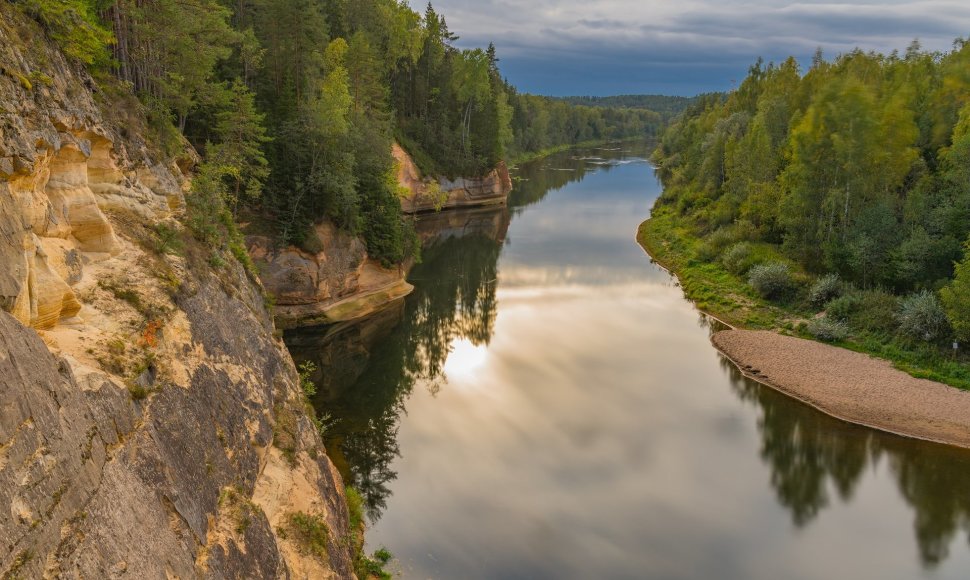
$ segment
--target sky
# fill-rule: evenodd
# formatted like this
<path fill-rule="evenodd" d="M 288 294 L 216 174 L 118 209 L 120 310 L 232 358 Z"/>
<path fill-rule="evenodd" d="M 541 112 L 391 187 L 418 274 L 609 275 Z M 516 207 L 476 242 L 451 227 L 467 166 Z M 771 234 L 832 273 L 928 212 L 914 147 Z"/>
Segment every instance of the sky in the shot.
<path fill-rule="evenodd" d="M 805 65 L 820 46 L 827 58 L 857 48 L 888 53 L 897 48 L 902 52 L 917 38 L 925 49 L 949 51 L 955 38 L 970 36 L 970 0 L 816 1 L 789 2 L 778 0 L 433 0 L 434 8 L 446 17 L 450 30 L 461 37 L 457 44 L 461 48 L 484 47 L 490 42 L 496 43 L 503 73 L 520 91 L 557 96 L 575 95 L 662 94 L 689 96 L 703 92 L 729 90 L 744 78 L 748 68 L 760 55 L 767 61 L 779 62 L 792 55 Z M 409 0 L 414 9 L 423 12 L 426 0 Z"/>

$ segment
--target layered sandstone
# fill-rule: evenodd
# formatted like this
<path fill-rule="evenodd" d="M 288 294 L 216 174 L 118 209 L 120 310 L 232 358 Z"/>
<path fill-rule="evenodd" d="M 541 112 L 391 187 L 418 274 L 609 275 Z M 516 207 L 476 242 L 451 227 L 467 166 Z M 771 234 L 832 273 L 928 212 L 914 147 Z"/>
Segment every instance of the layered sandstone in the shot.
<path fill-rule="evenodd" d="M 313 234 L 319 242 L 320 252 L 312 253 L 293 246 L 280 246 L 270 236 L 252 235 L 247 237 L 250 253 L 257 265 L 264 287 L 275 297 L 275 312 L 277 324 L 283 328 L 289 328 L 337 323 L 364 317 L 404 297 L 414 289 L 404 279 L 406 273 L 404 266 L 389 268 L 368 257 L 363 241 L 356 237 L 342 232 L 326 221 L 315 226 Z"/>
<path fill-rule="evenodd" d="M 7 578 L 353 578 L 348 514 L 342 486 L 308 414 L 294 363 L 275 334 L 260 289 L 235 262 L 215 271 L 204 257 L 209 250 L 182 233 L 187 249 L 180 254 L 161 253 L 150 242 L 159 223 L 178 232 L 192 154 L 173 162 L 139 137 L 145 125 L 136 101 L 102 109 L 86 74 L 69 64 L 38 28 L 6 3 L 0 3 L 0 508 L 0 576 Z M 285 530 L 297 511 L 323 519 L 329 531 L 328 559 L 312 556 Z M 37 72 L 33 85 L 19 80 Z"/>
<path fill-rule="evenodd" d="M 409 192 L 402 200 L 402 209 L 407 213 L 415 213 L 457 208 L 505 204 L 512 188 L 511 178 L 506 164 L 502 162 L 493 170 L 481 177 L 460 177 L 453 180 L 443 177 L 436 179 L 423 176 L 411 157 L 401 146 L 395 143 L 392 152 L 398 167 L 398 182 L 403 191 Z"/>

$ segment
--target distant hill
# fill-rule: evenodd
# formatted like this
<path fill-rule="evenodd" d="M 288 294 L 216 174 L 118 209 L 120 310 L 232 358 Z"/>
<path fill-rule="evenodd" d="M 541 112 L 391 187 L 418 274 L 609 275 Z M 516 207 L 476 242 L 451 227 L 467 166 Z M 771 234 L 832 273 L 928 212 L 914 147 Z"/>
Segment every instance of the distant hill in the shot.
<path fill-rule="evenodd" d="M 582 105 L 594 107 L 645 109 L 659 113 L 666 121 L 685 111 L 698 97 L 688 97 L 657 95 L 619 95 L 604 97 L 582 96 L 563 97 L 560 99 L 574 105 Z"/>

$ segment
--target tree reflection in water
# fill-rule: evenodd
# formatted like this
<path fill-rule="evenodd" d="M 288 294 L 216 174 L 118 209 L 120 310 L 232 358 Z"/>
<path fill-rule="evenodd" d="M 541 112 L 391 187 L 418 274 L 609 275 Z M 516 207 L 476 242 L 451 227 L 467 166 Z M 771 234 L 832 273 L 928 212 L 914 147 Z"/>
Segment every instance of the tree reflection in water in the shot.
<path fill-rule="evenodd" d="M 950 546 L 961 529 L 970 537 L 970 458 L 965 450 L 942 445 L 912 440 L 854 425 L 832 418 L 786 396 L 745 377 L 727 358 L 721 357 L 722 365 L 730 375 L 732 387 L 741 399 L 758 407 L 761 412 L 758 427 L 762 439 L 761 457 L 771 470 L 770 482 L 780 504 L 790 510 L 794 524 L 800 527 L 810 524 L 831 501 L 830 487 L 843 502 L 849 502 L 864 473 L 885 458 L 901 495 L 914 510 L 914 530 L 923 567 L 933 568 L 947 558 Z"/>
<path fill-rule="evenodd" d="M 409 277 L 416 289 L 403 303 L 364 321 L 343 327 L 299 331 L 287 334 L 287 343 L 296 361 L 311 360 L 319 367 L 314 378 L 319 390 L 315 403 L 321 413 L 329 413 L 331 418 L 325 439 L 328 453 L 347 483 L 357 488 L 365 499 L 371 520 L 379 519 L 390 493 L 388 485 L 397 477 L 390 464 L 401 454 L 397 440 L 399 418 L 415 385 L 421 381 L 433 390 L 441 387 L 444 365 L 453 342 L 464 338 L 476 346 L 487 345 L 493 333 L 496 314 L 497 261 L 510 221 L 507 207 L 447 212 L 423 217 L 417 227 L 423 242 L 422 263 L 415 267 Z"/>
<path fill-rule="evenodd" d="M 422 261 L 409 276 L 417 288 L 407 300 L 367 320 L 355 324 L 289 333 L 286 340 L 297 361 L 310 360 L 317 362 L 318 408 L 334 418 L 325 438 L 329 454 L 347 483 L 361 490 L 373 521 L 380 517 L 396 475 L 391 466 L 400 453 L 397 436 L 404 405 L 417 384 L 430 389 L 441 387 L 449 349 L 460 339 L 479 346 L 489 343 L 495 325 L 497 264 L 511 216 L 507 208 L 443 212 L 423 217 L 418 227 L 424 246 Z M 970 455 L 964 450 L 906 439 L 841 422 L 744 377 L 726 358 L 721 363 L 738 398 L 758 410 L 759 455 L 769 472 L 768 481 L 779 505 L 787 509 L 796 527 L 810 526 L 828 507 L 851 502 L 866 472 L 884 469 L 914 513 L 913 526 L 921 564 L 929 570 L 945 560 L 961 531 L 970 537 Z M 524 168 L 509 205 L 512 213 L 541 200 L 546 194 L 579 179 L 595 168 L 609 170 L 609 165 L 598 166 L 581 157 L 597 156 L 597 151 L 560 155 Z M 719 324 L 702 315 L 697 322 L 711 332 L 721 329 Z"/>

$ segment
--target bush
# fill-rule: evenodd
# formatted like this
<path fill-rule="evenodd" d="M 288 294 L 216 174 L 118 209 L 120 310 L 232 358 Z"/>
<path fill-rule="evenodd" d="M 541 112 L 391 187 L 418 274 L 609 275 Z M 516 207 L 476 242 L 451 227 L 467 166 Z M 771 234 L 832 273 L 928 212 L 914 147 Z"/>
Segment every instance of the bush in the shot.
<path fill-rule="evenodd" d="M 731 272 L 738 275 L 743 274 L 748 265 L 748 261 L 751 255 L 751 245 L 747 242 L 739 242 L 729 247 L 721 256 L 721 262 L 726 269 Z"/>
<path fill-rule="evenodd" d="M 313 555 L 325 562 L 329 562 L 329 554 L 327 546 L 330 533 L 328 525 L 322 516 L 300 512 L 290 513 L 289 522 L 290 528 L 301 547 L 303 552 Z"/>
<path fill-rule="evenodd" d="M 778 297 L 789 291 L 793 285 L 789 265 L 779 262 L 770 262 L 752 267 L 749 273 L 748 282 L 750 286 L 764 298 L 773 298 Z"/>
<path fill-rule="evenodd" d="M 858 309 L 850 319 L 850 323 L 853 328 L 874 332 L 891 333 L 895 331 L 897 326 L 897 315 L 899 308 L 899 302 L 897 297 L 882 290 L 867 290 L 859 293 L 860 301 Z"/>
<path fill-rule="evenodd" d="M 721 227 L 708 236 L 706 239 L 707 244 L 712 247 L 715 251 L 719 253 L 729 246 L 737 241 L 736 235 L 732 228 L 728 227 Z"/>
<path fill-rule="evenodd" d="M 717 258 L 719 251 L 711 245 L 702 241 L 697 246 L 695 254 L 697 259 L 703 262 L 714 262 Z"/>
<path fill-rule="evenodd" d="M 826 317 L 813 318 L 806 326 L 807 332 L 817 339 L 828 342 L 840 341 L 846 339 L 849 334 L 849 326 L 843 321 Z"/>
<path fill-rule="evenodd" d="M 812 286 L 809 292 L 809 299 L 811 304 L 815 306 L 821 306 L 842 295 L 843 289 L 843 284 L 837 274 L 831 274 L 818 279 Z"/>
<path fill-rule="evenodd" d="M 949 332 L 947 317 L 942 305 L 934 293 L 925 290 L 921 292 L 911 295 L 902 300 L 900 311 L 898 315 L 899 329 L 902 333 L 912 338 L 932 341 L 940 338 Z"/>
<path fill-rule="evenodd" d="M 825 306 L 826 316 L 831 319 L 845 322 L 851 319 L 858 310 L 861 305 L 861 298 L 856 294 L 847 294 L 829 301 Z"/>

